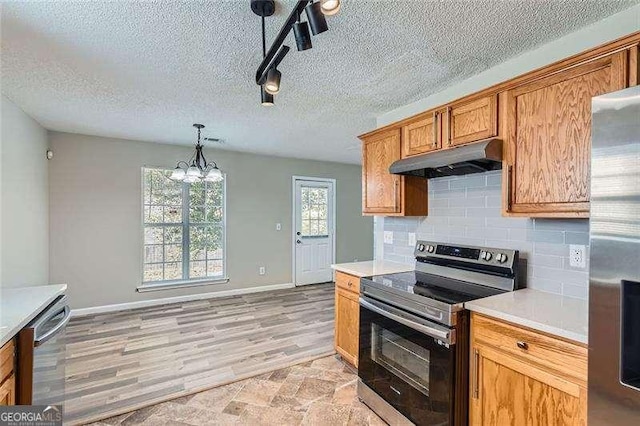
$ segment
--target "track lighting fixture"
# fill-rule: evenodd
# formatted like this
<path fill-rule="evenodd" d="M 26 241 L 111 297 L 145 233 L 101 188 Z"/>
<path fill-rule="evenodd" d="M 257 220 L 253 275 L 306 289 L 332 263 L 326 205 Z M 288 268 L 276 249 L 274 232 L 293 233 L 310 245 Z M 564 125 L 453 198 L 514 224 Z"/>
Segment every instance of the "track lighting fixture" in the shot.
<path fill-rule="evenodd" d="M 256 72 L 255 81 L 261 88 L 261 97 L 262 105 L 269 106 L 273 105 L 274 95 L 280 91 L 281 75 L 278 67 L 290 50 L 284 42 L 293 28 L 298 52 L 313 48 L 309 28 L 314 36 L 327 31 L 328 27 L 325 16 L 335 15 L 340 9 L 342 0 L 298 0 L 295 6 L 280 29 L 268 51 L 266 50 L 265 33 L 265 17 L 273 15 L 275 11 L 275 0 L 250 0 L 252 11 L 262 18 L 262 37 L 263 59 Z M 301 20 L 301 13 L 306 13 L 306 22 Z"/>
<path fill-rule="evenodd" d="M 329 16 L 334 15 L 340 10 L 341 4 L 340 0 L 321 0 L 320 3 L 323 14 Z"/>
<path fill-rule="evenodd" d="M 317 35 L 322 33 L 328 30 L 328 27 L 324 13 L 322 12 L 321 3 L 313 1 L 305 7 L 305 12 L 313 35 Z"/>
<path fill-rule="evenodd" d="M 274 104 L 274 96 L 266 91 L 264 87 L 265 86 L 261 86 L 261 102 L 262 106 L 273 106 Z"/>
<path fill-rule="evenodd" d="M 298 20 L 293 26 L 294 34 L 298 51 L 302 51 L 307 50 L 312 48 L 311 36 L 309 31 L 309 27 L 307 22 L 300 22 L 300 17 L 298 14 Z"/>
<path fill-rule="evenodd" d="M 280 89 L 281 77 L 281 72 L 275 68 L 272 68 L 268 71 L 266 81 L 264 87 L 267 93 L 274 95 L 278 93 Z"/>

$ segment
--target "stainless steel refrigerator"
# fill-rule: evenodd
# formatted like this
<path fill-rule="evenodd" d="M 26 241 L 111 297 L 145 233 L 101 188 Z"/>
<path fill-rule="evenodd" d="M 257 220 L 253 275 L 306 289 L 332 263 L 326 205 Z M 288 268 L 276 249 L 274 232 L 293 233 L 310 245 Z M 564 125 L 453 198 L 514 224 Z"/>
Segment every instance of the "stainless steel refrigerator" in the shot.
<path fill-rule="evenodd" d="M 590 247 L 588 419 L 588 425 L 640 425 L 640 86 L 593 98 L 592 109 Z"/>

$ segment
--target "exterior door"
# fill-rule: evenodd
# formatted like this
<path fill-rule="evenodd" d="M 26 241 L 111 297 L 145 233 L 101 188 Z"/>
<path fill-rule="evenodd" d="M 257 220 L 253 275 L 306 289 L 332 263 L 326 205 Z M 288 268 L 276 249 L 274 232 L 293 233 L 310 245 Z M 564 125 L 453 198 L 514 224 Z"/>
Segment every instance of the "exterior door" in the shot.
<path fill-rule="evenodd" d="M 295 272 L 294 281 L 296 285 L 303 285 L 328 282 L 332 281 L 333 275 L 331 267 L 334 255 L 334 181 L 309 178 L 296 178 L 294 182 L 294 250 Z"/>

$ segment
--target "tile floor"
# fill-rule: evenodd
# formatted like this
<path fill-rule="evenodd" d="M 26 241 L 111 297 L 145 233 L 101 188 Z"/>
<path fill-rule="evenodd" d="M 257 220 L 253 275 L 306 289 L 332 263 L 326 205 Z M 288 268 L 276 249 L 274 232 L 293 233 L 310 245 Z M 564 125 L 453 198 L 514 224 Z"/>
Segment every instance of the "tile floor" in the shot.
<path fill-rule="evenodd" d="M 301 425 L 335 426 L 342 425 L 386 425 L 383 421 L 356 397 L 356 387 L 357 373 L 335 356 L 329 356 L 216 388 L 176 399 L 98 422 L 92 426 L 119 425 L 266 425 L 272 426 Z"/>

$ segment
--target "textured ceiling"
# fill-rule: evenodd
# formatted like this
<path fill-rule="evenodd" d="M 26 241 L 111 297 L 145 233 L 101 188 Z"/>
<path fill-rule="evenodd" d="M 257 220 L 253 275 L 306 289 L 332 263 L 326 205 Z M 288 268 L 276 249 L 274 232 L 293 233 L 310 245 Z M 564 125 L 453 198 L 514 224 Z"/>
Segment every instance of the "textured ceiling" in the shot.
<path fill-rule="evenodd" d="M 524 0 L 520 1 L 344 1 L 340 14 L 328 18 L 330 31 L 313 38 L 314 49 L 297 53 L 292 35 L 287 44 L 293 48 L 279 69 L 283 72 L 282 89 L 273 108 L 261 107 L 254 75 L 261 58 L 259 18 L 251 13 L 248 0 L 229 1 L 143 2 L 2 2 L 2 92 L 48 129 L 78 133 L 170 143 L 194 143 L 193 121 L 206 124 L 205 135 L 224 139 L 222 148 L 286 156 L 358 163 L 360 154 L 357 135 L 375 127 L 375 116 L 436 92 L 453 83 L 525 51 L 638 3 L 631 1 Z M 272 40 L 295 2 L 280 0 L 276 14 L 267 21 L 267 41 Z"/>

